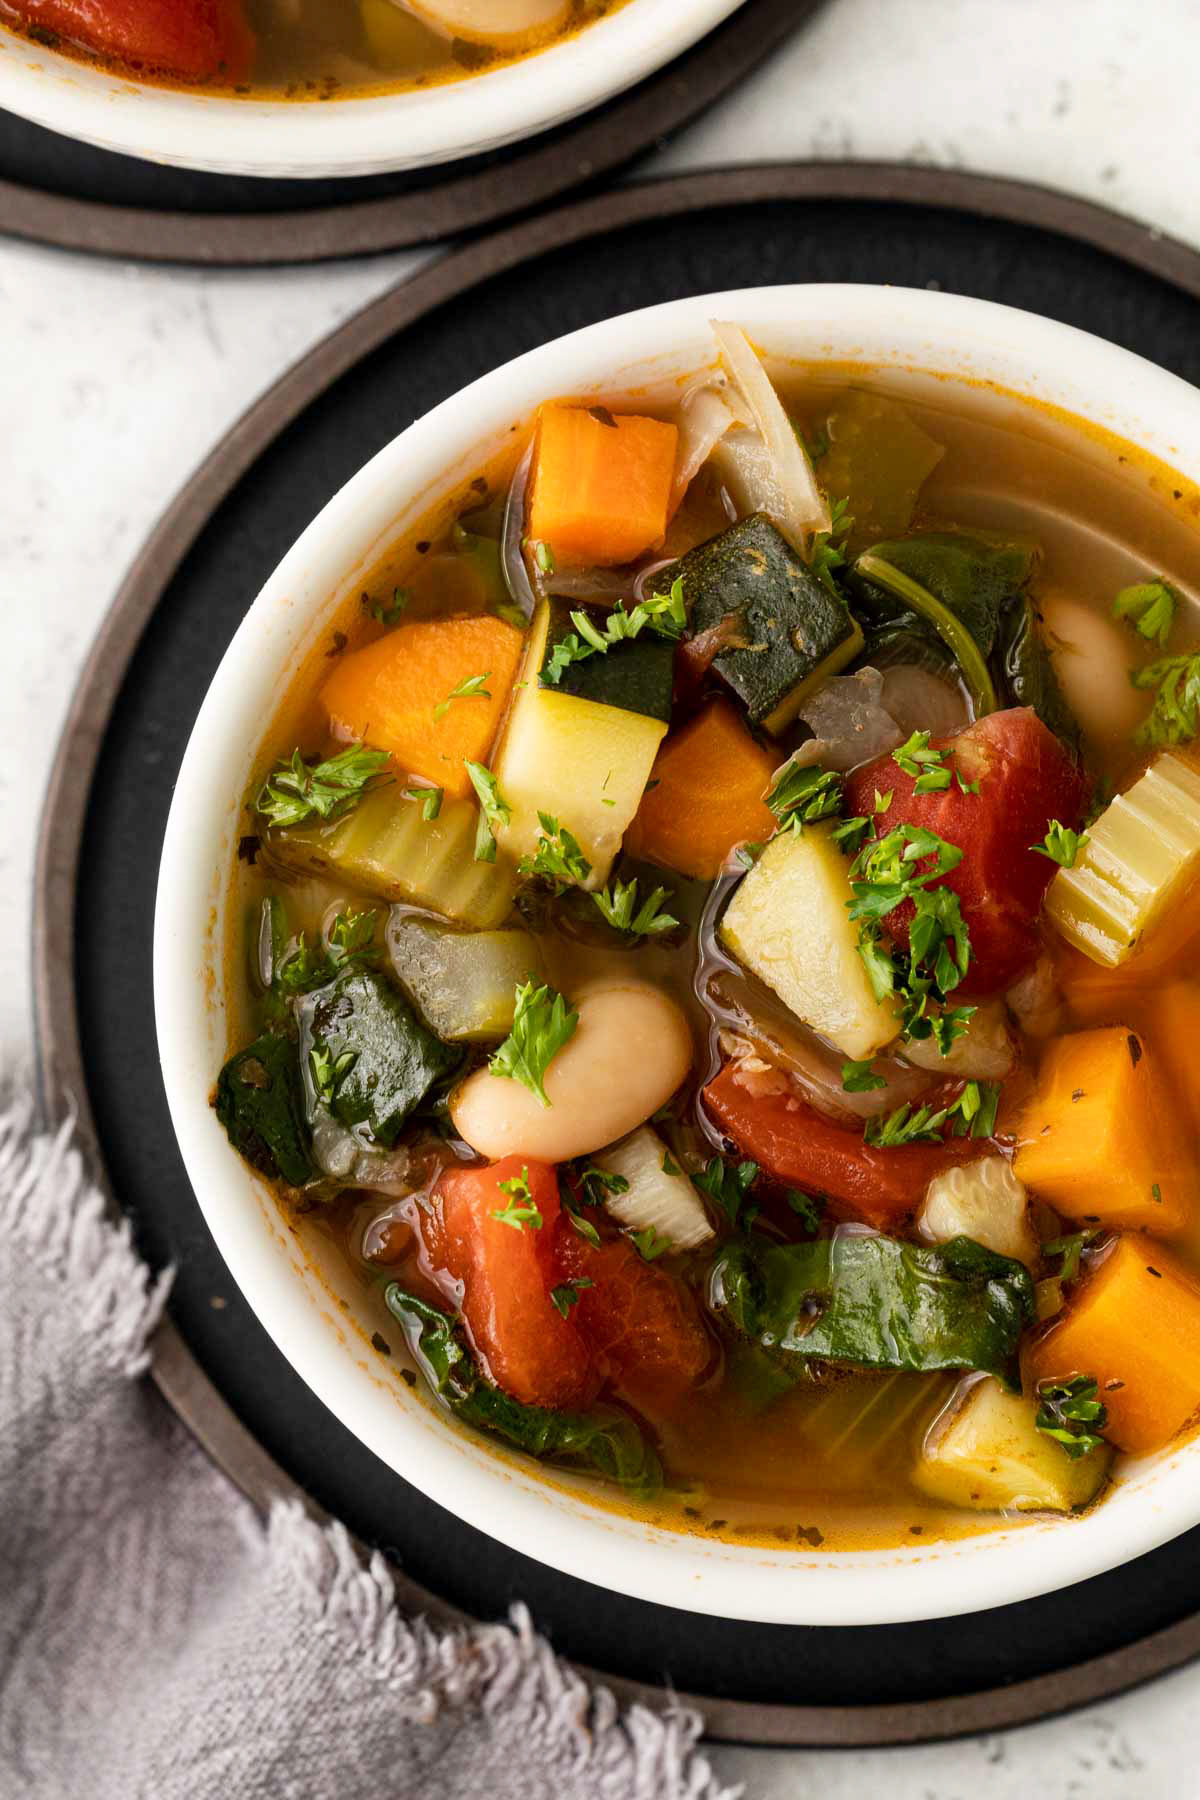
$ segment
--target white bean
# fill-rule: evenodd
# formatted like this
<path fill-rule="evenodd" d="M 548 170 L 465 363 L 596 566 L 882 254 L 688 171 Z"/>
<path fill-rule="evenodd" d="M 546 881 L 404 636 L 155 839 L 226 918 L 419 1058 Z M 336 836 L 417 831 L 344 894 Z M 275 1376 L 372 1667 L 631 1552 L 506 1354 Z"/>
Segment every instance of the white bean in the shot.
<path fill-rule="evenodd" d="M 546 1108 L 520 1081 L 481 1069 L 464 1081 L 451 1097 L 450 1112 L 456 1131 L 475 1151 L 493 1161 L 517 1154 L 552 1164 L 585 1155 L 617 1141 L 650 1117 L 682 1085 L 692 1061 L 693 1045 L 688 1021 L 678 1005 L 663 992 L 642 982 L 589 987 L 574 999 L 580 1019 L 573 1037 L 550 1063 L 543 1084 L 551 1104 Z"/>
<path fill-rule="evenodd" d="M 1066 699 L 1087 737 L 1094 742 L 1131 735 L 1148 708 L 1149 696 L 1132 687 L 1129 670 L 1145 659 L 1136 652 L 1140 641 L 1126 627 L 1103 615 L 1098 609 L 1063 592 L 1051 591 L 1036 602 L 1054 668 Z"/>

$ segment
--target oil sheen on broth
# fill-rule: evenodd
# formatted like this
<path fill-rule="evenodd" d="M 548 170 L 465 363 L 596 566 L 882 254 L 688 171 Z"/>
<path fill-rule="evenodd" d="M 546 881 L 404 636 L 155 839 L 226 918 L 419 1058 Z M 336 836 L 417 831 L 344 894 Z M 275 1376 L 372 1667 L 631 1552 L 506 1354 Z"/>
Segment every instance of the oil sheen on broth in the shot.
<path fill-rule="evenodd" d="M 1135 452 L 989 389 L 931 380 L 896 397 L 879 377 L 781 379 L 777 390 L 834 517 L 769 519 L 762 451 L 735 365 L 680 412 L 625 401 L 552 407 L 373 570 L 288 691 L 261 749 L 235 883 L 226 963 L 232 1053 L 274 1032 L 299 1058 L 300 1179 L 278 1183 L 283 1213 L 317 1258 L 351 1271 L 393 1366 L 418 1339 L 418 1316 L 384 1304 L 390 1284 L 456 1327 L 482 1388 L 504 1368 L 523 1402 L 633 1424 L 664 1479 L 594 1480 L 595 1495 L 683 1528 L 805 1551 L 936 1540 L 1100 1502 L 1114 1455 L 1157 1448 L 1189 1427 L 1200 1398 L 1200 1291 L 1195 1246 L 1197 1081 L 1179 1034 L 1200 1016 L 1186 892 L 1200 848 L 1200 778 L 1193 767 L 1186 666 L 1171 711 L 1157 665 L 1195 651 L 1200 570 L 1196 491 Z M 537 955 L 530 985 L 575 1004 L 617 982 L 666 993 L 692 1032 L 693 1067 L 680 1088 L 622 1124 L 653 1133 L 655 1168 L 614 1152 L 628 1185 L 597 1180 L 610 1146 L 592 1143 L 537 1185 L 538 1106 L 503 1187 L 479 1188 L 504 1152 L 463 1093 L 529 1088 L 487 1067 L 520 1007 L 468 1037 L 437 1038 L 464 995 L 430 906 L 396 899 L 344 824 L 288 820 L 297 788 L 269 784 L 297 751 L 305 771 L 357 741 L 392 748 L 395 783 L 415 816 L 438 788 L 443 821 L 480 799 L 479 834 L 463 853 L 471 880 L 522 853 L 535 864 L 488 932 L 521 931 Z M 561 806 L 518 845 L 527 766 L 513 748 L 547 682 L 544 656 L 517 664 L 545 613 L 562 624 L 555 704 L 581 683 L 635 735 L 666 712 L 614 855 L 601 810 Z M 1179 769 L 1180 836 L 1155 866 L 1163 904 L 1119 941 L 1085 954 L 1070 881 L 1124 816 L 1113 797 Z M 430 1079 L 399 1129 L 372 1143 L 369 1096 L 335 1109 L 365 1068 L 321 981 L 354 982 L 356 966 L 405 995 L 433 1043 Z M 851 874 L 873 903 L 898 871 L 872 852 L 899 828 L 932 892 L 947 885 L 927 836 L 963 854 L 949 874 L 958 906 L 937 980 L 894 907 L 873 914 L 895 984 L 887 998 L 853 986 L 871 953 L 845 904 Z M 817 674 L 791 717 L 750 656 L 752 612 L 712 613 L 711 571 L 736 594 L 745 547 L 754 570 L 781 568 L 803 611 L 797 638 Z M 1138 1359 L 1145 1280 L 1166 1284 L 1178 1387 L 1164 1398 Z M 429 637 L 429 624 L 475 619 L 526 631 L 507 676 L 472 669 L 467 625 Z M 352 659 L 404 632 L 406 681 L 394 737 L 354 700 L 378 702 L 382 665 Z M 412 734 L 414 694 L 478 771 L 462 801 Z M 818 919 L 786 971 L 762 936 L 778 882 L 791 882 L 784 919 Z M 544 1324 L 503 1324 L 512 1284 L 534 1283 Z M 1094 1098 L 1086 1136 L 1109 1135 L 1091 1188 L 1087 1147 L 1069 1135 Z M 853 997 L 825 992 L 811 955 L 823 970 L 844 955 Z M 236 1143 L 265 1165 L 226 1091 L 225 1123 Z M 360 964 L 344 920 L 376 911 Z M 544 465 L 565 453 L 575 474 L 564 495 Z M 911 580 L 944 604 L 914 618 Z M 667 929 L 636 912 L 659 887 Z M 640 470 L 614 495 L 606 458 Z M 580 1368 L 547 1348 L 559 1322 Z M 791 800 L 773 773 L 796 751 Z M 637 879 L 636 902 L 620 919 L 621 884 Z M 673 448 L 648 426 L 680 425 Z"/>

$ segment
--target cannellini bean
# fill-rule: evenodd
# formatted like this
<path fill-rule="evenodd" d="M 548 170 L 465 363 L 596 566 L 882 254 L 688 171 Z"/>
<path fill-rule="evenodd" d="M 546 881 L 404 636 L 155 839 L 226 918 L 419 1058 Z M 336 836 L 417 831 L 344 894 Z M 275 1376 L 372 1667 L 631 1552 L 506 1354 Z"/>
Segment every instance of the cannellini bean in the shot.
<path fill-rule="evenodd" d="M 410 12 L 432 28 L 448 37 L 507 47 L 515 40 L 539 36 L 566 23 L 570 10 L 569 0 L 392 0 L 403 9 Z"/>
<path fill-rule="evenodd" d="M 1010 1073 L 1015 1061 L 1015 1052 L 1004 1003 L 998 999 L 978 1004 L 963 1034 L 956 1038 L 947 1055 L 943 1057 L 934 1038 L 912 1041 L 902 1047 L 906 1060 L 924 1070 L 967 1079 L 995 1081 L 1002 1079 Z"/>
<path fill-rule="evenodd" d="M 551 1106 L 545 1107 L 521 1082 L 483 1069 L 468 1077 L 451 1096 L 450 1111 L 456 1131 L 478 1153 L 494 1161 L 514 1154 L 555 1163 L 591 1153 L 625 1136 L 652 1115 L 684 1081 L 692 1061 L 693 1045 L 688 1020 L 666 993 L 645 983 L 627 982 L 589 987 L 572 1000 L 580 1017 L 575 1034 L 550 1063 L 543 1082 Z"/>
<path fill-rule="evenodd" d="M 1038 599 L 1038 609 L 1054 669 L 1066 699 L 1088 739 L 1130 736 L 1149 708 L 1149 695 L 1131 686 L 1129 669 L 1146 659 L 1137 653 L 1139 640 L 1123 626 L 1091 606 L 1062 592 L 1051 591 Z"/>

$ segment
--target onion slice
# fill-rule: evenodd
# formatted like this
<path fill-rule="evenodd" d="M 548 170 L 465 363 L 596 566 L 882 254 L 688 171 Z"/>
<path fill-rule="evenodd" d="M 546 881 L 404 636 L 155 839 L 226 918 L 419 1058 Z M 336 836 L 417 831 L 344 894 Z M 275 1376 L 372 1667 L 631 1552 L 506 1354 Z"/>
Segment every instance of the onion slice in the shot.
<path fill-rule="evenodd" d="M 570 0 L 392 0 L 393 4 L 416 17 L 441 36 L 506 48 L 516 48 L 545 35 L 566 23 L 570 13 Z"/>
<path fill-rule="evenodd" d="M 770 457 L 773 492 L 772 504 L 761 507 L 798 550 L 808 555 L 814 534 L 831 529 L 829 506 L 818 488 L 812 466 L 775 390 L 744 331 L 736 324 L 712 321 L 722 360 L 736 393 L 744 403 Z"/>
<path fill-rule="evenodd" d="M 670 516 L 674 515 L 692 481 L 709 458 L 716 446 L 737 421 L 717 389 L 710 384 L 695 389 L 684 399 L 679 412 L 679 441 L 669 511 Z"/>

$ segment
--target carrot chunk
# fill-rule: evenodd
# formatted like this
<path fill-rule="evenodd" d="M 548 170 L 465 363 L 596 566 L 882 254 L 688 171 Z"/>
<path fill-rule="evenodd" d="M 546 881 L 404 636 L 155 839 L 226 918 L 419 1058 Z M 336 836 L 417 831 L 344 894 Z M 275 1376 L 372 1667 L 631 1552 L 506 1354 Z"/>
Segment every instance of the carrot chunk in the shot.
<path fill-rule="evenodd" d="M 514 1157 L 485 1168 L 456 1168 L 443 1173 L 436 1188 L 433 1229 L 426 1234 L 426 1253 L 444 1280 L 461 1285 L 463 1317 L 472 1345 L 487 1375 L 506 1392 L 526 1404 L 569 1409 L 590 1404 L 598 1388 L 590 1352 L 574 1320 L 562 1316 L 550 1297 L 557 1277 L 552 1250 L 560 1208 L 556 1173 L 551 1166 Z M 517 1203 L 535 1208 L 542 1223 L 509 1224 L 494 1216 L 512 1206 L 514 1196 L 500 1185 L 515 1179 L 528 1183 L 529 1199 Z"/>
<path fill-rule="evenodd" d="M 661 542 L 666 532 L 678 434 L 676 426 L 648 417 L 610 414 L 607 410 L 553 404 L 542 407 L 539 422 L 528 526 L 531 539 L 549 544 L 558 563 L 580 565 L 625 563 Z"/>
<path fill-rule="evenodd" d="M 1032 1384 L 1084 1375 L 1095 1378 L 1109 1417 L 1104 1435 L 1122 1450 L 1135 1454 L 1151 1453 L 1171 1442 L 1200 1406 L 1200 1279 L 1157 1244 L 1140 1236 L 1125 1236 L 1078 1286 L 1063 1316 L 1030 1349 L 1025 1370 Z"/>
<path fill-rule="evenodd" d="M 732 849 L 741 842 L 761 842 L 772 836 L 777 822 L 762 798 L 778 758 L 754 742 L 727 701 L 718 698 L 706 706 L 681 730 L 669 736 L 659 752 L 651 778 L 624 844 L 628 851 L 694 878 L 712 880 L 719 874 Z"/>
<path fill-rule="evenodd" d="M 559 1227 L 555 1256 L 565 1281 L 579 1282 L 577 1303 L 570 1309 L 589 1345 L 616 1388 L 634 1402 L 667 1408 L 698 1380 L 710 1360 L 711 1349 L 690 1293 L 665 1269 L 647 1262 L 625 1238 L 592 1247 L 564 1218 Z"/>
<path fill-rule="evenodd" d="M 410 621 L 361 650 L 344 656 L 320 693 L 334 733 L 366 742 L 391 754 L 399 771 L 421 775 L 458 799 L 473 791 L 463 760 L 485 761 L 496 736 L 521 655 L 523 635 L 508 623 L 488 615 Z M 484 676 L 473 691 L 452 699 L 455 689 Z"/>
<path fill-rule="evenodd" d="M 230 81 L 242 81 L 249 69 L 255 41 L 247 23 L 241 0 L 17 0 L 15 11 L 30 24 L 49 30 L 99 55 L 114 57 L 137 69 L 203 82 L 219 75 Z"/>
<path fill-rule="evenodd" d="M 1197 1196 L 1197 1168 L 1179 1117 L 1173 1116 L 1155 1053 L 1137 1033 L 1121 1024 L 1073 1034 L 1053 1041 L 1042 1058 L 1035 1091 L 1022 1116 L 1014 1168 L 1019 1180 L 1066 1217 L 1086 1222 L 1093 1220 L 1121 1229 L 1169 1234 L 1181 1230 L 1192 1216 Z"/>

